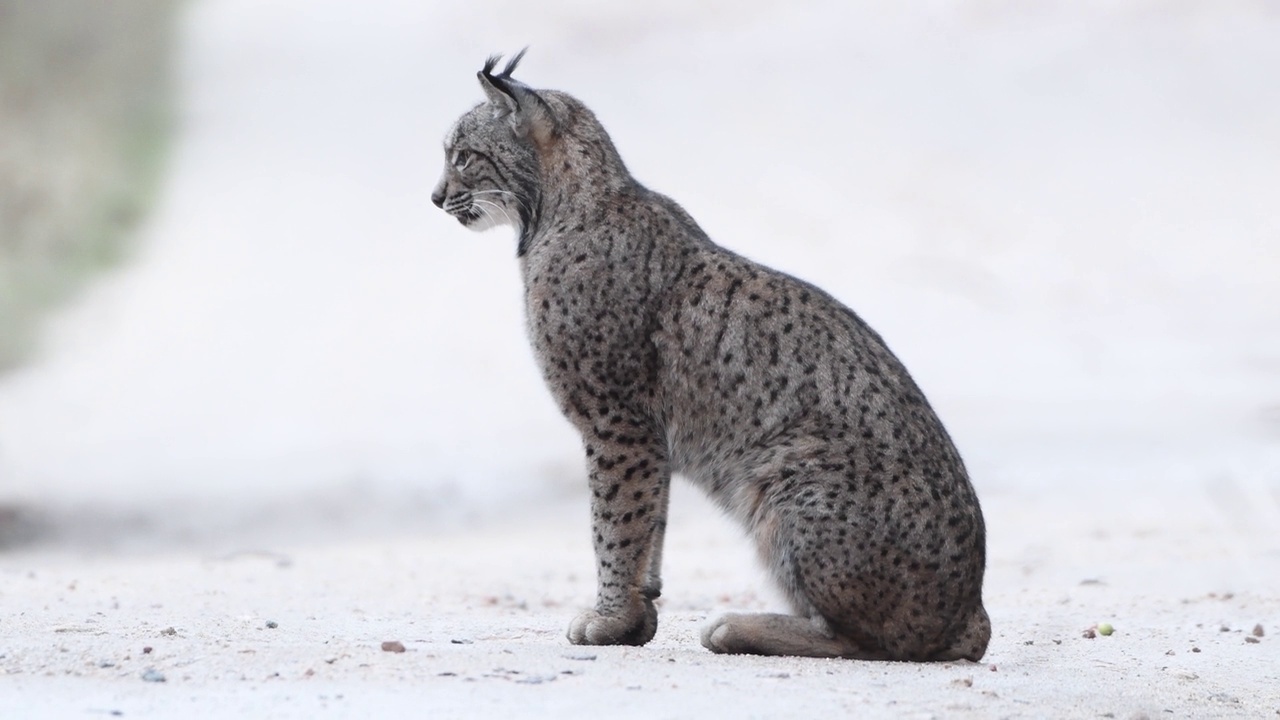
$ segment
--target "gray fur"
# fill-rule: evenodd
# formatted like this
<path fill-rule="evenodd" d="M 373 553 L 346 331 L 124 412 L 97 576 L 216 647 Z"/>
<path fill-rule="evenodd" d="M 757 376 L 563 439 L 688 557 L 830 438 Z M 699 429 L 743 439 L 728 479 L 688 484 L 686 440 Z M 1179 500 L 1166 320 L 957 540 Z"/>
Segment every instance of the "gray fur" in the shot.
<path fill-rule="evenodd" d="M 432 200 L 471 228 L 507 223 L 517 228 L 530 340 L 547 383 L 564 414 L 581 433 L 589 466 L 598 591 L 596 607 L 572 621 L 568 639 L 579 644 L 645 644 L 656 633 L 662 543 L 671 473 L 682 473 L 749 529 L 765 562 L 796 615 L 728 615 L 709 626 L 702 641 L 712 651 L 908 660 L 981 659 L 991 632 L 981 598 L 986 535 L 979 503 L 956 448 L 915 383 L 878 335 L 856 315 L 822 290 L 717 247 L 679 205 L 632 179 L 600 122 L 582 103 L 562 92 L 531 89 L 511 78 L 514 63 L 495 76 L 496 57 L 478 75 L 488 100 L 461 117 L 446 137 L 446 170 Z"/>

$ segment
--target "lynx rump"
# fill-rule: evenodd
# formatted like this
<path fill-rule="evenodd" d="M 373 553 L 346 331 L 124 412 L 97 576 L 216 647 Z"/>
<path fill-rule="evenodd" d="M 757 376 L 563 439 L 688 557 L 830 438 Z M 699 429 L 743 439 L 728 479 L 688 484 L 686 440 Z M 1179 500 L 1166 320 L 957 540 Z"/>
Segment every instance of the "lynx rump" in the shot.
<path fill-rule="evenodd" d="M 446 170 L 431 200 L 469 227 L 515 226 L 530 338 L 546 382 L 566 417 L 580 432 L 587 457 L 598 584 L 596 605 L 572 621 L 567 637 L 577 644 L 645 644 L 656 633 L 661 557 L 671 475 L 681 472 L 745 526 L 795 614 L 727 615 L 705 628 L 702 643 L 715 652 L 923 661 L 982 658 L 991 630 L 981 597 L 985 560 L 985 529 L 977 497 L 953 443 L 913 380 L 878 335 L 847 307 L 812 285 L 752 262 L 714 244 L 680 205 L 634 180 L 599 121 L 582 103 L 563 92 L 533 89 L 511 78 L 523 51 L 496 74 L 497 56 L 477 74 L 487 100 L 462 116 L 445 137 Z"/>

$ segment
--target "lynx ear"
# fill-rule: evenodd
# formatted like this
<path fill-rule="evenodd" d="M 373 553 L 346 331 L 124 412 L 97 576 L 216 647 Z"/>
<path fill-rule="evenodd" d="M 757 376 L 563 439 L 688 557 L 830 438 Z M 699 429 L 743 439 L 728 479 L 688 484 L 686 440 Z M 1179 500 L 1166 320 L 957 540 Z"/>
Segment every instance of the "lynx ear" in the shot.
<path fill-rule="evenodd" d="M 501 55 L 492 55 L 486 61 L 482 69 L 477 76 L 489 102 L 493 106 L 495 118 L 500 118 L 519 112 L 519 103 L 511 87 L 510 73 L 524 54 L 522 50 L 507 66 L 503 73 L 495 76 L 492 71 L 501 59 Z"/>
<path fill-rule="evenodd" d="M 549 106 L 537 92 L 510 77 L 526 52 L 526 47 L 510 59 L 500 73 L 494 75 L 493 70 L 501 59 L 500 55 L 489 56 L 481 71 L 477 75 L 490 105 L 494 108 L 494 119 L 506 118 L 518 134 L 531 136 L 541 144 L 547 142 L 557 134 L 557 124 Z"/>

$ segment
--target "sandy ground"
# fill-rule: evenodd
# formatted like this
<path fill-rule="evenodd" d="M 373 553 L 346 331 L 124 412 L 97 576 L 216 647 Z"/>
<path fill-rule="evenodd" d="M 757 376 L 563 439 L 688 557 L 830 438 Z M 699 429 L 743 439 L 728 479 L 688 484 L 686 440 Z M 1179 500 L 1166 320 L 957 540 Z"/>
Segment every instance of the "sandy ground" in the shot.
<path fill-rule="evenodd" d="M 643 11 L 564 1 L 545 4 L 209 0 L 192 4 L 185 31 L 183 125 L 170 180 L 134 263 L 100 285 L 52 327 L 42 360 L 0 383 L 0 717 L 423 717 L 547 716 L 775 717 L 834 712 L 862 717 L 1275 717 L 1280 707 L 1280 270 L 1280 44 L 1280 16 L 1256 4 L 1042 3 L 1032 10 L 975 1 L 893 11 L 845 2 L 645 3 Z M 959 441 L 990 526 L 987 603 L 996 632 L 983 663 L 926 666 L 712 656 L 697 645 L 698 627 L 721 611 L 777 607 L 742 537 L 690 490 L 675 496 L 659 637 L 645 649 L 572 648 L 561 633 L 594 592 L 577 442 L 546 397 L 525 345 L 512 243 L 505 233 L 470 236 L 425 201 L 438 172 L 440 134 L 478 95 L 472 72 L 487 53 L 529 45 L 527 81 L 572 90 L 598 111 L 638 177 L 681 201 L 722 243 L 817 282 L 860 311 L 906 361 Z M 1103 621 L 1116 627 L 1110 637 L 1083 637 Z"/>
<path fill-rule="evenodd" d="M 5 611 L 0 699 L 8 717 L 176 717 L 193 713 L 203 717 L 794 717 L 827 714 L 862 717 L 1229 717 L 1256 718 L 1280 715 L 1280 557 L 1272 526 L 1252 533 L 1218 512 L 1184 503 L 1145 512 L 1076 497 L 1076 502 L 994 494 L 985 498 L 992 537 L 986 600 L 996 632 L 984 661 L 927 665 L 715 656 L 698 645 L 699 628 L 719 612 L 780 608 L 762 580 L 743 539 L 689 488 L 676 493 L 658 637 L 644 648 L 581 648 L 563 639 L 567 623 L 593 596 L 584 504 L 548 504 L 505 522 L 437 536 L 403 536 L 327 544 L 188 547 L 163 553 L 105 555 L 89 551 L 30 551 L 0 559 Z M 1111 636 L 1084 637 L 1086 630 L 1104 621 L 1116 628 Z M 387 640 L 403 644 L 403 654 L 381 649 Z"/>

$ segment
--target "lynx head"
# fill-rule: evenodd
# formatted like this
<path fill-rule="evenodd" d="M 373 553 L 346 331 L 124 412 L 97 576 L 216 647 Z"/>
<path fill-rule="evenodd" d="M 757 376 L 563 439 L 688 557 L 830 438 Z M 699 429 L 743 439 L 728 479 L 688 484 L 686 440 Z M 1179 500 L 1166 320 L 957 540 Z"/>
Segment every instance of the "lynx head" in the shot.
<path fill-rule="evenodd" d="M 540 173 L 539 146 L 551 142 L 557 131 L 554 115 L 544 99 L 535 91 L 510 77 L 524 55 L 523 50 L 509 61 L 500 73 L 493 74 L 500 56 L 491 56 L 477 75 L 487 100 L 464 114 L 447 133 L 444 144 L 445 170 L 432 195 L 432 201 L 466 226 L 479 231 L 502 225 L 512 225 L 523 234 L 535 224 L 540 201 Z"/>
<path fill-rule="evenodd" d="M 463 114 L 444 137 L 445 169 L 431 200 L 470 229 L 484 230 L 501 225 L 515 226 L 520 238 L 519 254 L 523 254 L 537 228 L 548 195 L 552 195 L 551 206 L 560 206 L 555 195 L 572 195 L 579 206 L 591 191 L 631 181 L 604 128 L 583 104 L 563 92 L 533 89 L 510 77 L 524 55 L 523 49 L 497 74 L 493 73 L 501 56 L 491 56 L 477 75 L 487 100 Z"/>

